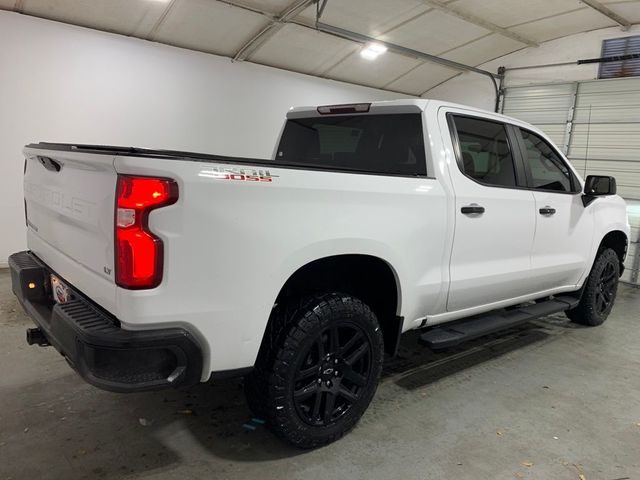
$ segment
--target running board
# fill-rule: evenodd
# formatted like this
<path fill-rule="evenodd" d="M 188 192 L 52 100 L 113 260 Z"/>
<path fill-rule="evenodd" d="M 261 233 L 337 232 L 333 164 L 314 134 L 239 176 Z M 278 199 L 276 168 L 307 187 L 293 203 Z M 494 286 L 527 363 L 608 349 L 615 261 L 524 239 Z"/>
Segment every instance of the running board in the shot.
<path fill-rule="evenodd" d="M 435 327 L 422 334 L 419 338 L 419 343 L 428 347 L 433 350 L 440 350 L 455 346 L 463 342 L 497 332 L 537 318 L 564 311 L 576 307 L 580 299 L 566 294 L 543 302 L 531 304 L 510 310 L 498 310 L 453 323 Z"/>

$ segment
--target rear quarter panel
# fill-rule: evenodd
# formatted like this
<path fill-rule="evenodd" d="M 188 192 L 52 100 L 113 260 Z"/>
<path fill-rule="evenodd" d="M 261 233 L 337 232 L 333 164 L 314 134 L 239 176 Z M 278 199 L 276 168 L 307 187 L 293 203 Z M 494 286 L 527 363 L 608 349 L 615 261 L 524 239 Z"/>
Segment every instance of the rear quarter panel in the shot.
<path fill-rule="evenodd" d="M 399 177 L 259 167 L 255 170 L 268 170 L 273 180 L 268 182 L 221 179 L 218 169 L 253 167 L 203 162 L 124 157 L 116 157 L 114 165 L 119 173 L 167 176 L 178 181 L 180 196 L 177 204 L 151 212 L 149 220 L 151 229 L 165 241 L 165 267 L 163 283 L 156 289 L 145 291 L 117 290 L 117 316 L 128 329 L 147 328 L 159 324 L 189 324 L 208 347 L 207 360 L 211 372 L 253 365 L 274 302 L 282 286 L 297 269 L 316 259 L 339 254 L 369 254 L 385 260 L 393 269 L 399 284 L 401 303 L 398 313 L 405 316 L 404 330 L 412 328 L 427 306 L 443 304 L 446 298 L 449 227 L 447 199 L 439 182 L 432 178 Z"/>

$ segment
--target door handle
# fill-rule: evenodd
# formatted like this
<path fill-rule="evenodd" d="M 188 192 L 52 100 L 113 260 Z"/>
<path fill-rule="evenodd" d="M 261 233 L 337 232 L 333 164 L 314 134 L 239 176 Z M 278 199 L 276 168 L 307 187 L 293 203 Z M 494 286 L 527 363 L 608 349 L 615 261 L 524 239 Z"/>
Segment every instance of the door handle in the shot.
<path fill-rule="evenodd" d="M 485 212 L 485 208 L 479 205 L 474 203 L 467 206 L 461 207 L 461 213 L 466 214 L 481 214 Z"/>
<path fill-rule="evenodd" d="M 539 213 L 543 215 L 552 215 L 556 213 L 556 209 L 549 206 L 545 206 L 545 207 L 539 209 Z"/>

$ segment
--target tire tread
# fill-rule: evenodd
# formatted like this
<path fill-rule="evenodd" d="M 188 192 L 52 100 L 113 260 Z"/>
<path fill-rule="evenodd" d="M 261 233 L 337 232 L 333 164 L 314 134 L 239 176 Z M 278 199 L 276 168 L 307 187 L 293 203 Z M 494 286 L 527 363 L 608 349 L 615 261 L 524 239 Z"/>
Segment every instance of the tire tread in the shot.
<path fill-rule="evenodd" d="M 610 310 L 603 316 L 598 313 L 595 308 L 595 300 L 596 290 L 600 273 L 602 269 L 607 263 L 612 262 L 619 266 L 619 259 L 615 251 L 609 248 L 606 248 L 599 251 L 591 271 L 586 281 L 580 302 L 577 307 L 565 312 L 566 316 L 573 322 L 579 324 L 587 326 L 596 326 L 601 325 L 605 321 L 609 314 Z M 617 286 L 613 293 L 612 304 L 614 303 L 617 292 Z M 619 268 L 618 266 L 615 273 L 619 275 Z"/>
<path fill-rule="evenodd" d="M 348 416 L 346 421 L 340 424 L 340 428 L 322 427 L 325 431 L 321 434 L 310 436 L 296 427 L 283 405 L 286 393 L 286 377 L 291 364 L 304 340 L 330 318 L 350 312 L 354 316 L 366 317 L 374 328 L 376 344 L 372 347 L 379 349 L 374 366 L 377 384 L 381 369 L 383 354 L 383 342 L 377 319 L 369 307 L 358 299 L 345 294 L 335 293 L 324 293 L 304 297 L 276 307 L 271 329 L 261 348 L 254 370 L 245 380 L 245 393 L 249 406 L 254 413 L 265 419 L 270 428 L 278 437 L 299 448 L 316 448 L 336 441 L 353 428 L 358 421 L 375 392 L 375 385 L 361 412 Z"/>

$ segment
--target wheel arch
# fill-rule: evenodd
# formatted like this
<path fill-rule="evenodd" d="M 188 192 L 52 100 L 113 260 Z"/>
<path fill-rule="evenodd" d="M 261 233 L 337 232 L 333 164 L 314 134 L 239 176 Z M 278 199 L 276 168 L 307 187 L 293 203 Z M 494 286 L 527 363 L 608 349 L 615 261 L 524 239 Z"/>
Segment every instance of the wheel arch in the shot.
<path fill-rule="evenodd" d="M 360 299 L 372 309 L 378 318 L 382 331 L 386 352 L 393 355 L 396 353 L 404 319 L 400 316 L 401 306 L 401 288 L 398 274 L 389 262 L 377 256 L 366 254 L 337 254 L 312 260 L 301 266 L 291 274 L 281 288 L 276 298 L 274 308 L 291 298 L 309 294 L 324 292 L 337 292 L 349 294 Z M 271 314 L 261 344 L 270 339 L 277 326 L 273 325 L 275 316 Z"/>
<path fill-rule="evenodd" d="M 628 237 L 626 233 L 620 230 L 611 230 L 603 236 L 598 247 L 598 252 L 606 248 L 610 248 L 614 250 L 618 256 L 620 263 L 620 274 L 624 273 L 624 261 L 626 257 L 628 246 Z"/>

